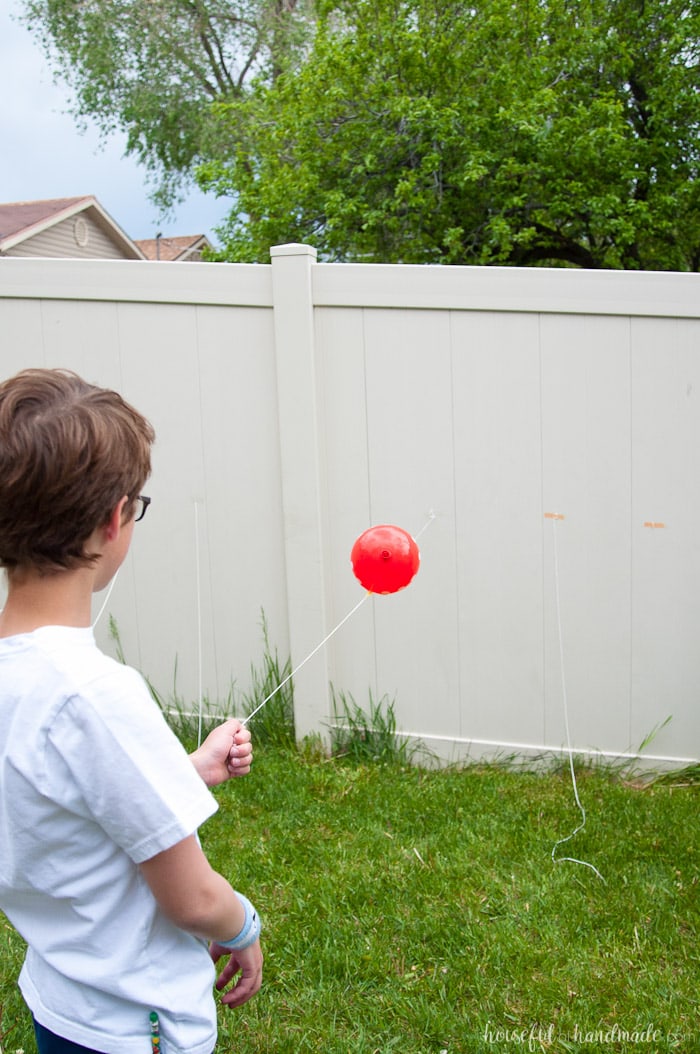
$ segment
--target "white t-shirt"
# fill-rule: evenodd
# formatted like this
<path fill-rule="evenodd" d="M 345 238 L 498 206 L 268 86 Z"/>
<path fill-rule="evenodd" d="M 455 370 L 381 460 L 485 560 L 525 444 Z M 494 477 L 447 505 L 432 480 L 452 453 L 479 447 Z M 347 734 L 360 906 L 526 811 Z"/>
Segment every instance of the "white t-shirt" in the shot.
<path fill-rule="evenodd" d="M 52 626 L 0 641 L 0 907 L 30 946 L 20 977 L 21 992 L 37 1020 L 48 1029 L 78 1044 L 110 1054 L 149 1054 L 151 1010 L 158 1012 L 163 1050 L 170 1054 L 211 1054 L 216 1042 L 216 1011 L 213 996 L 214 969 L 205 943 L 175 926 L 161 912 L 137 865 L 189 836 L 216 810 L 216 803 L 161 714 L 139 673 L 105 656 L 97 647 L 91 630 Z"/>

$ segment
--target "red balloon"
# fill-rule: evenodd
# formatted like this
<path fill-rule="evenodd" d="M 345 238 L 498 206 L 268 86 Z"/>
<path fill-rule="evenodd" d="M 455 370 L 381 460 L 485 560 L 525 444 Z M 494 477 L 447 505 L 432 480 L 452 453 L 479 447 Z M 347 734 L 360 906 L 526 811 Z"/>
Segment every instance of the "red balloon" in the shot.
<path fill-rule="evenodd" d="M 356 539 L 351 552 L 351 561 L 354 573 L 362 585 L 371 593 L 386 594 L 394 593 L 408 585 L 418 570 L 420 561 L 419 551 L 415 541 L 406 531 L 399 527 L 391 525 L 379 525 L 367 529 Z"/>

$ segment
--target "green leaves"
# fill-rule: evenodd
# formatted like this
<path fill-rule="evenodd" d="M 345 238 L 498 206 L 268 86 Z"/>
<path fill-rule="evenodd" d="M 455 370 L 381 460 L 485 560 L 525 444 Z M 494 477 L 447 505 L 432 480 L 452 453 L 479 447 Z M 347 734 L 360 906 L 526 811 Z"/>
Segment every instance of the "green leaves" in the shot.
<path fill-rule="evenodd" d="M 347 0 L 339 6 L 323 8 L 314 42 L 304 62 L 273 83 L 257 84 L 234 111 L 246 150 L 225 161 L 217 179 L 208 167 L 201 175 L 209 188 L 235 189 L 238 220 L 226 229 L 226 258 L 267 260 L 268 245 L 289 240 L 312 241 L 323 258 L 396 262 L 502 263 L 695 269 L 699 253 L 697 210 L 698 131 L 700 124 L 697 66 L 699 17 L 679 2 L 591 1 L 584 3 L 491 0 L 469 8 L 441 0 Z"/>
<path fill-rule="evenodd" d="M 118 128 L 127 133 L 127 151 L 147 167 L 160 186 L 159 197 L 166 206 L 176 199 L 181 183 L 192 179 L 194 165 L 224 156 L 230 141 L 222 133 L 211 107 L 214 102 L 239 98 L 252 75 L 272 79 L 302 47 L 309 23 L 300 0 L 118 0 L 24 0 L 25 21 L 36 32 L 50 56 L 54 68 L 75 92 L 74 113 L 78 119 L 93 118 L 106 136 Z"/>
<path fill-rule="evenodd" d="M 318 0 L 242 0 L 24 0 L 27 17 L 76 91 L 75 115 L 94 118 L 106 134 L 119 127 L 128 135 L 128 149 L 149 169 L 165 207 L 177 197 L 180 184 L 191 178 L 232 205 L 220 231 L 226 260 L 268 261 L 270 245 L 292 240 L 313 242 L 322 259 L 389 262 L 507 264 L 697 270 L 700 258 L 700 7 L 678 0 L 477 0 Z"/>

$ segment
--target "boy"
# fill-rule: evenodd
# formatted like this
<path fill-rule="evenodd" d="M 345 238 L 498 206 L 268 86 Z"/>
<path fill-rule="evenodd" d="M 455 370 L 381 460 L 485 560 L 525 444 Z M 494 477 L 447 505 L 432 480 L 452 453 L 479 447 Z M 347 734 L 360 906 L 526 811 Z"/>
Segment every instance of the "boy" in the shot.
<path fill-rule="evenodd" d="M 127 554 L 135 522 L 143 517 L 149 501 L 139 493 L 150 473 L 150 449 L 155 435 L 149 423 L 115 392 L 95 387 L 66 370 L 27 370 L 0 385 L 0 565 L 7 569 L 8 596 L 0 617 L 0 907 L 29 944 L 19 986 L 33 1016 L 40 1054 L 149 1054 L 152 1022 L 159 1028 L 163 1054 L 212 1054 L 216 1040 L 213 961 L 230 956 L 215 986 L 221 990 L 234 981 L 222 1002 L 237 1007 L 259 990 L 262 972 L 258 917 L 252 905 L 211 868 L 196 838 L 197 827 L 217 809 L 208 787 L 250 770 L 250 734 L 234 719 L 218 727 L 190 758 L 166 724 L 139 674 L 99 652 L 91 630 L 91 596 L 108 584 Z"/>

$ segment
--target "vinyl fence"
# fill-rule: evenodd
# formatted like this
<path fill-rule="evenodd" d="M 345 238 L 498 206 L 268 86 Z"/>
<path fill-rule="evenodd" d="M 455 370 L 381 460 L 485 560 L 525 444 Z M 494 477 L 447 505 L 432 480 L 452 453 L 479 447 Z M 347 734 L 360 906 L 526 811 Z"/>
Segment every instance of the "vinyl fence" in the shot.
<path fill-rule="evenodd" d="M 559 270 L 318 264 L 308 245 L 273 247 L 270 265 L 0 259 L 0 374 L 38 365 L 70 367 L 96 383 L 115 387 L 152 419 L 158 435 L 148 511 L 96 631 L 110 651 L 109 615 L 116 621 L 124 654 L 167 696 L 213 708 L 244 691 L 263 650 L 263 612 L 271 645 L 300 668 L 294 680 L 298 735 L 329 730 L 332 688 L 368 710 L 370 698 L 393 700 L 399 727 L 445 758 L 576 750 L 617 755 L 644 753 L 649 766 L 694 762 L 700 749 L 700 275 Z M 357 535 L 376 523 L 395 523 L 420 536 L 421 569 L 409 588 L 387 597 L 366 595 L 352 573 L 348 554 Z"/>

